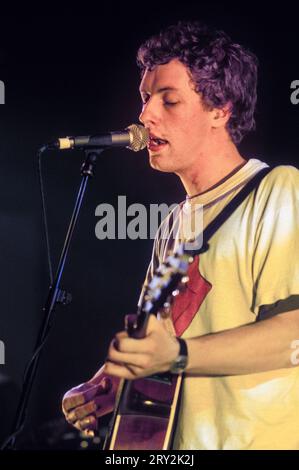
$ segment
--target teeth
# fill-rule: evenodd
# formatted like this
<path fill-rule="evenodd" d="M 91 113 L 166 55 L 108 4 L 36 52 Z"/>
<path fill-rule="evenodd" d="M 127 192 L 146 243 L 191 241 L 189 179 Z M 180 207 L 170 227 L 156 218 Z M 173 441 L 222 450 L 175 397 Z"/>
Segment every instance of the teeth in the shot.
<path fill-rule="evenodd" d="M 159 145 L 167 143 L 165 142 L 167 141 L 157 138 L 152 138 L 151 140 L 156 144 Z"/>

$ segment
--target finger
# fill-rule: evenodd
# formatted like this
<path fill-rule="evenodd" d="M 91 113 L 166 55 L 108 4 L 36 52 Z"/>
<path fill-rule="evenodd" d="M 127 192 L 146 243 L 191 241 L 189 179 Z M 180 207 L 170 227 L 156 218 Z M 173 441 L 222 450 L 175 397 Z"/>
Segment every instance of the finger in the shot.
<path fill-rule="evenodd" d="M 117 351 L 114 347 L 110 348 L 108 353 L 107 360 L 117 363 L 121 365 L 129 366 L 133 366 L 143 368 L 145 368 L 149 367 L 149 356 L 144 354 L 129 353 L 125 353 Z"/>
<path fill-rule="evenodd" d="M 76 421 L 74 425 L 78 430 L 83 431 L 90 431 L 88 430 L 95 431 L 97 428 L 97 419 L 95 418 L 96 417 L 92 415 L 80 420 Z"/>
<path fill-rule="evenodd" d="M 143 370 L 139 368 L 132 366 L 122 365 L 114 363 L 108 360 L 105 364 L 105 372 L 106 370 L 109 375 L 120 377 L 120 378 L 129 380 L 133 380 L 140 376 L 141 378 Z"/>
<path fill-rule="evenodd" d="M 95 436 L 95 432 L 92 430 L 86 429 L 82 431 L 82 437 L 93 438 Z"/>
<path fill-rule="evenodd" d="M 118 332 L 115 336 L 115 338 L 120 339 L 128 337 L 128 335 L 127 331 L 123 330 L 125 331 Z"/>
<path fill-rule="evenodd" d="M 128 338 L 128 333 L 124 331 L 117 333 L 111 342 L 111 344 L 114 344 L 114 346 L 117 350 L 119 346 L 119 344 L 123 339 Z"/>
<path fill-rule="evenodd" d="M 96 411 L 97 407 L 96 403 L 93 401 L 90 402 L 74 409 L 67 414 L 67 419 L 72 423 L 73 423 L 78 420 L 80 420 L 91 414 Z"/>
<path fill-rule="evenodd" d="M 115 350 L 119 352 L 128 353 L 133 353 L 150 354 L 154 351 L 155 347 L 154 341 L 152 337 L 147 337 L 140 339 L 136 339 L 127 337 L 123 337 L 123 338 L 117 341 L 116 340 L 112 341 L 110 345 L 109 350 Z"/>
<path fill-rule="evenodd" d="M 82 430 L 96 430 L 97 428 L 97 418 L 96 420 L 95 416 L 92 415 L 88 417 L 87 417 L 82 420 L 81 421 L 81 426 Z"/>
<path fill-rule="evenodd" d="M 63 412 L 66 413 L 70 410 L 85 403 L 85 398 L 83 394 L 83 393 L 78 392 L 77 394 L 68 396 L 63 399 L 62 406 Z"/>
<path fill-rule="evenodd" d="M 96 390 L 98 385 L 91 384 L 85 383 L 74 388 L 67 392 L 63 399 L 62 406 L 64 412 L 67 412 L 73 408 L 82 405 L 88 401 L 90 401 L 92 397 L 96 394 L 97 390 Z"/>
<path fill-rule="evenodd" d="M 112 383 L 109 377 L 104 377 L 100 383 L 94 384 L 89 383 L 85 383 L 71 390 L 67 393 L 63 399 L 62 405 L 62 409 L 65 415 L 71 410 L 85 404 L 93 399 L 97 395 L 101 393 L 108 393 L 112 387 Z"/>

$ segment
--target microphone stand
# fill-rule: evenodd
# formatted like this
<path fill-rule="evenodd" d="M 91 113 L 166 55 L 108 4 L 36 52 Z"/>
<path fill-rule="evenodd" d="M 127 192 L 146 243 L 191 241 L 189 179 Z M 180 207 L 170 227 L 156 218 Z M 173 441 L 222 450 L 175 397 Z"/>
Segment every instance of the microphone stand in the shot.
<path fill-rule="evenodd" d="M 48 335 L 51 326 L 51 322 L 56 303 L 69 303 L 71 296 L 60 289 L 60 283 L 64 269 L 70 245 L 85 193 L 88 181 L 94 174 L 94 167 L 98 156 L 102 153 L 104 149 L 85 150 L 86 157 L 81 169 L 82 178 L 77 197 L 70 222 L 61 254 L 56 274 L 53 283 L 50 287 L 46 302 L 43 308 L 44 316 L 38 335 L 34 353 L 26 371 L 21 393 L 16 413 L 12 432 L 1 446 L 1 450 L 8 449 L 14 450 L 16 438 L 24 428 L 26 418 L 26 414 L 34 380 L 36 376 L 42 350 Z M 47 148 L 41 148 L 41 152 Z"/>

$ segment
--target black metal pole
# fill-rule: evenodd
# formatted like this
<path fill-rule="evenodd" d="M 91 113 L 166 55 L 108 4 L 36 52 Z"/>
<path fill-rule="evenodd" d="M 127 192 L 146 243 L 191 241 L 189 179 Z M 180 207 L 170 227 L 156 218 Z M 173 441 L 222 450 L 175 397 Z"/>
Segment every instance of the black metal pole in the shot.
<path fill-rule="evenodd" d="M 2 445 L 0 450 L 7 449 L 13 449 L 15 446 L 16 437 L 20 434 L 24 426 L 26 418 L 26 412 L 28 405 L 32 388 L 36 375 L 41 353 L 51 325 L 51 322 L 60 291 L 60 283 L 63 273 L 71 241 L 82 204 L 88 181 L 93 175 L 94 168 L 97 158 L 104 149 L 96 149 L 98 150 L 86 151 L 86 158 L 81 168 L 81 173 L 82 177 L 74 208 L 61 254 L 55 277 L 53 283 L 50 287 L 46 302 L 43 310 L 44 316 L 38 335 L 34 352 L 26 372 L 16 413 L 12 432 Z"/>

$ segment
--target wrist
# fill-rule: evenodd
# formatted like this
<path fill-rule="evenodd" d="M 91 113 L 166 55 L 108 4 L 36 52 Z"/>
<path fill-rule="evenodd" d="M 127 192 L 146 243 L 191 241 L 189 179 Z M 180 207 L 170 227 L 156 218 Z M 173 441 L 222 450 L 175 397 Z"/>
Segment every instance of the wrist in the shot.
<path fill-rule="evenodd" d="M 188 362 L 188 350 L 186 341 L 182 338 L 178 337 L 176 339 L 179 347 L 177 356 L 170 366 L 170 372 L 174 374 L 182 374 L 185 370 L 187 366 Z"/>

